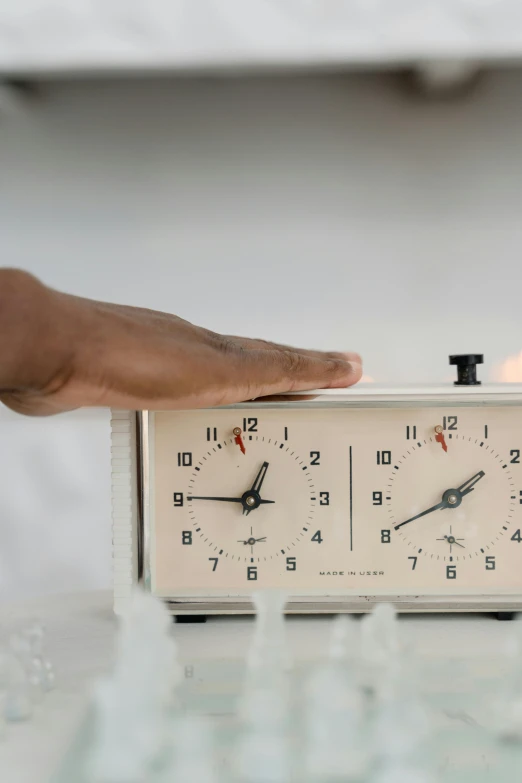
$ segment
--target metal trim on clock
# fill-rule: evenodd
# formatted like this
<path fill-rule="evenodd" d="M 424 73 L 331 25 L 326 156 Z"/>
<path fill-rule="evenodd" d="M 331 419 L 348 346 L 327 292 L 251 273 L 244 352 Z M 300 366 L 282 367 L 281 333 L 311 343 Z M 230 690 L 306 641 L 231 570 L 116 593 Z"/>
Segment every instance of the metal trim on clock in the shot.
<path fill-rule="evenodd" d="M 138 463 L 141 470 L 141 490 L 139 494 L 139 502 L 140 506 L 138 516 L 139 535 L 142 543 L 141 548 L 142 555 L 139 574 L 139 581 L 145 583 L 146 588 L 150 591 L 152 578 L 150 557 L 151 553 L 150 546 L 150 449 L 149 445 L 150 421 L 148 411 L 141 411 L 139 415 L 140 425 L 137 445 L 140 451 Z"/>
<path fill-rule="evenodd" d="M 286 606 L 285 613 L 294 614 L 368 613 L 380 602 L 388 602 L 393 604 L 399 613 L 434 613 L 438 612 L 457 613 L 490 613 L 502 611 L 520 611 L 522 607 L 522 596 L 503 596 L 499 598 L 492 596 L 448 596 L 443 599 L 439 597 L 417 596 L 411 597 L 383 595 L 361 596 L 351 600 L 341 597 L 336 601 L 329 597 L 304 597 L 299 600 L 290 600 Z M 254 614 L 254 607 L 247 598 L 243 601 L 218 599 L 214 600 L 210 598 L 199 601 L 186 601 L 164 599 L 167 607 L 172 614 L 210 614 L 245 615 Z"/>
<path fill-rule="evenodd" d="M 500 384 L 487 386 L 467 387 L 414 387 L 402 389 L 386 388 L 380 389 L 373 387 L 362 391 L 356 386 L 353 391 L 347 390 L 341 394 L 336 390 L 325 390 L 284 394 L 271 398 L 263 398 L 216 408 L 220 410 L 238 409 L 242 410 L 255 408 L 264 409 L 276 409 L 294 407 L 302 409 L 313 408 L 337 408 L 409 407 L 416 406 L 422 407 L 467 406 L 522 405 L 522 386 L 517 384 Z"/>

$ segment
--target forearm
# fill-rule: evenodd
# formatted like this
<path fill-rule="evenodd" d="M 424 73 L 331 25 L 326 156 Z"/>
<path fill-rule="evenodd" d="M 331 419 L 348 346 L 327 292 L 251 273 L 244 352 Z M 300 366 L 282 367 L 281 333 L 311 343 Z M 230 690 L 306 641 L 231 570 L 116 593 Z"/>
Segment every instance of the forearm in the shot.
<path fill-rule="evenodd" d="M 65 341 L 57 328 L 58 313 L 53 312 L 53 302 L 54 292 L 47 288 L 31 275 L 20 270 L 1 268 L 0 273 L 0 391 L 42 390 L 51 379 L 57 365 L 57 354 L 64 349 L 60 344 Z"/>

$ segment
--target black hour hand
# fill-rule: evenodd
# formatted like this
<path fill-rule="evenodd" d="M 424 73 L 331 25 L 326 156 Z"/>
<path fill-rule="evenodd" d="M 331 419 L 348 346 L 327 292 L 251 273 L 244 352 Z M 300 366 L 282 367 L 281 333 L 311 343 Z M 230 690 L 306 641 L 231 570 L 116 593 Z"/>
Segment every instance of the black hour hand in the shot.
<path fill-rule="evenodd" d="M 258 473 L 250 490 L 250 492 L 256 493 L 259 498 L 261 488 L 265 478 L 269 463 L 265 461 L 262 465 Z M 252 511 L 254 507 L 243 506 L 243 515 L 248 515 Z M 255 507 L 257 507 L 257 503 Z"/>
<path fill-rule="evenodd" d="M 256 492 L 260 493 L 261 488 L 266 475 L 267 470 L 269 466 L 269 463 L 265 461 L 262 465 L 257 475 L 253 485 L 251 489 Z"/>
<path fill-rule="evenodd" d="M 461 485 L 458 489 L 462 497 L 472 491 L 473 491 L 476 483 L 485 476 L 485 471 L 480 471 L 468 480 Z"/>

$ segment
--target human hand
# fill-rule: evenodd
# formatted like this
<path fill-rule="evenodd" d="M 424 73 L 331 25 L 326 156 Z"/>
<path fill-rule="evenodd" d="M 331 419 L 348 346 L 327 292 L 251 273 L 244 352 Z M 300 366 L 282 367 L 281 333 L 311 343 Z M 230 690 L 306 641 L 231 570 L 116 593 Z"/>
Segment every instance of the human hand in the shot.
<path fill-rule="evenodd" d="M 45 286 L 32 276 L 19 270 L 0 269 L 0 400 L 14 411 L 30 415 L 48 415 L 86 406 L 108 406 L 134 410 L 183 409 L 223 405 L 286 392 L 325 388 L 340 388 L 352 385 L 362 377 L 362 364 L 359 354 L 302 350 L 261 340 L 221 335 L 194 325 L 173 315 L 140 308 L 93 301 L 61 293 Z"/>

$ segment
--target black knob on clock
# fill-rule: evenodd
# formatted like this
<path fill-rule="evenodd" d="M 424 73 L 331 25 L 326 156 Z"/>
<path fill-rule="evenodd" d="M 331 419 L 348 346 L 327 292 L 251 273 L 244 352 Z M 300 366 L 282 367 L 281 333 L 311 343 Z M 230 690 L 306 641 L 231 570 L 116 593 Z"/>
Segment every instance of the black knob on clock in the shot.
<path fill-rule="evenodd" d="M 451 355 L 449 358 L 449 364 L 457 366 L 457 380 L 453 383 L 456 385 L 480 385 L 481 381 L 477 380 L 477 364 L 483 364 L 484 358 L 482 354 L 466 354 L 464 355 Z"/>

